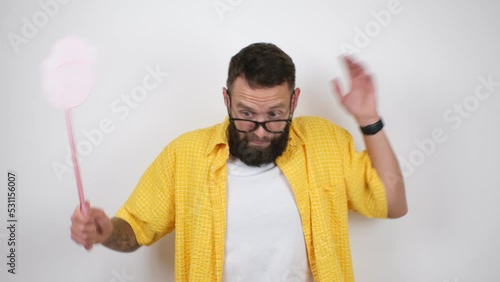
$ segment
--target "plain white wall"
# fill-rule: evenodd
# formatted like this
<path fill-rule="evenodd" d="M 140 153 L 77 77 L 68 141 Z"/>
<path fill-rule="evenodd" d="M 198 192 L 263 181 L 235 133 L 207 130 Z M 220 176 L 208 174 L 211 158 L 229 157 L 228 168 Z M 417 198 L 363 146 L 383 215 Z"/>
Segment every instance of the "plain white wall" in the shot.
<path fill-rule="evenodd" d="M 127 198 L 145 169 L 166 144 L 181 133 L 220 122 L 226 116 L 221 94 L 230 57 L 250 43 L 261 41 L 276 43 L 295 60 L 297 71 L 297 85 L 303 90 L 296 115 L 319 115 L 341 125 L 352 133 L 359 149 L 363 148 L 361 136 L 354 121 L 340 106 L 331 92 L 329 79 L 345 75 L 337 57 L 348 48 L 374 73 L 378 91 L 379 110 L 384 118 L 387 132 L 403 166 L 410 210 L 406 217 L 396 220 L 373 220 L 351 213 L 350 229 L 355 275 L 360 282 L 438 282 L 499 281 L 500 244 L 498 163 L 500 68 L 499 3 L 492 1 L 426 1 L 422 0 L 324 1 L 202 0 L 192 1 L 127 1 L 27 0 L 21 1 L 3 1 L 0 5 L 0 65 L 1 183 L 7 183 L 7 171 L 14 170 L 18 174 L 16 275 L 7 273 L 8 229 L 0 227 L 0 281 L 174 281 L 174 234 L 170 234 L 155 245 L 130 254 L 116 253 L 98 245 L 90 253 L 72 242 L 69 235 L 70 217 L 78 201 L 73 171 L 55 173 L 54 166 L 66 166 L 68 140 L 62 111 L 49 106 L 41 95 L 39 66 L 56 40 L 69 35 L 79 35 L 98 47 L 97 80 L 91 97 L 73 112 L 77 143 L 86 146 L 81 167 L 86 195 L 93 205 L 101 207 L 111 216 Z M 127 113 L 121 98 L 141 84 L 150 67 L 169 74 Z M 0 190 L 0 226 L 7 226 L 7 189 Z M 95 132 L 103 120 L 112 122 L 112 131 L 89 139 L 84 132 Z"/>

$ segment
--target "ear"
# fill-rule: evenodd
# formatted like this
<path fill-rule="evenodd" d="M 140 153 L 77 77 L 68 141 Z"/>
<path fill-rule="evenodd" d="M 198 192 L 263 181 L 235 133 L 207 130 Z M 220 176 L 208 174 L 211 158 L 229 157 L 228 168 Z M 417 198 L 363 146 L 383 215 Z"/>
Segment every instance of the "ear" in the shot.
<path fill-rule="evenodd" d="M 294 91 L 293 99 L 292 104 L 292 111 L 294 112 L 298 104 L 298 101 L 300 94 L 301 91 L 300 88 L 297 87 Z"/>
<path fill-rule="evenodd" d="M 228 91 L 226 87 L 224 87 L 222 88 L 222 92 L 224 100 L 224 102 L 227 109 L 229 106 L 229 96 Z"/>

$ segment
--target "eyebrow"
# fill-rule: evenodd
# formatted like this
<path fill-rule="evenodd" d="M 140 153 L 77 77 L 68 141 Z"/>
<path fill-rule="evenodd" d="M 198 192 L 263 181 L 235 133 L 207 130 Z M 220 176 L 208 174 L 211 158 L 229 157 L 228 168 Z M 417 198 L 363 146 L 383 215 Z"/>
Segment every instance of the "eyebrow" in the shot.
<path fill-rule="evenodd" d="M 240 102 L 239 101 L 236 105 L 236 107 L 243 109 L 250 110 L 254 110 L 254 109 Z M 284 108 L 287 106 L 283 103 L 279 103 L 269 108 L 269 110 L 271 110 L 280 108 Z"/>

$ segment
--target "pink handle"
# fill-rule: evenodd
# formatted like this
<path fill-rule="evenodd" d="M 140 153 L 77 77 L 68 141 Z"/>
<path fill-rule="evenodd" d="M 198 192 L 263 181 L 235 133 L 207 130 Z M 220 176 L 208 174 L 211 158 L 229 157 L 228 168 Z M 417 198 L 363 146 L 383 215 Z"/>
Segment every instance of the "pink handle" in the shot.
<path fill-rule="evenodd" d="M 76 179 L 79 197 L 80 205 L 80 209 L 84 215 L 88 215 L 88 208 L 85 202 L 84 194 L 83 189 L 80 173 L 79 165 L 77 157 L 72 126 L 70 114 L 70 108 L 66 108 L 65 111 L 66 124 L 67 128 L 70 145 L 72 156 L 73 166 Z"/>

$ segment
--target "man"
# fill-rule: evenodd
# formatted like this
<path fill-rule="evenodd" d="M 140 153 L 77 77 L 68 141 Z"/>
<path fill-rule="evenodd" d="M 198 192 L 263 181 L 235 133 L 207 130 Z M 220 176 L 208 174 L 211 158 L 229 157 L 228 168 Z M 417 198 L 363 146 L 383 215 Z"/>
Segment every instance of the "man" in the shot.
<path fill-rule="evenodd" d="M 345 58 L 351 80 L 350 92 L 344 95 L 336 79 L 332 82 L 338 96 L 347 111 L 354 116 L 362 130 L 367 151 L 355 152 L 352 138 L 348 132 L 324 119 L 313 117 L 292 117 L 300 95 L 300 89 L 295 87 L 295 67 L 290 57 L 273 44 L 255 43 L 243 49 L 231 59 L 226 87 L 222 90 L 228 117 L 223 123 L 181 135 L 169 144 L 146 171 L 128 200 L 111 220 L 101 210 L 89 207 L 90 212 L 84 216 L 77 208 L 72 216 L 71 237 L 87 249 L 98 243 L 115 250 L 126 252 L 134 251 L 142 245 L 150 245 L 175 228 L 176 281 L 314 281 L 354 281 L 349 247 L 347 210 L 351 209 L 370 217 L 399 217 L 408 212 L 403 183 L 398 163 L 383 130 L 383 125 L 376 108 L 374 86 L 371 78 L 360 65 L 349 58 Z"/>

